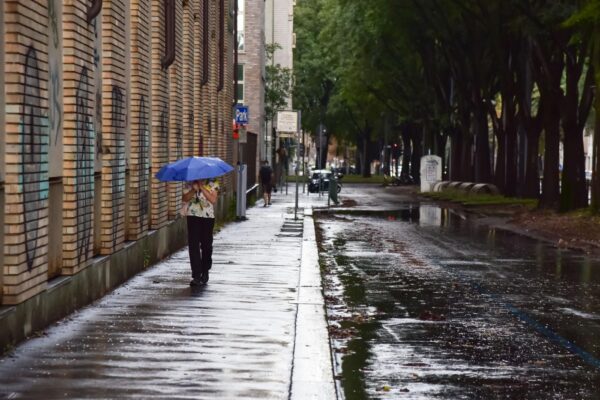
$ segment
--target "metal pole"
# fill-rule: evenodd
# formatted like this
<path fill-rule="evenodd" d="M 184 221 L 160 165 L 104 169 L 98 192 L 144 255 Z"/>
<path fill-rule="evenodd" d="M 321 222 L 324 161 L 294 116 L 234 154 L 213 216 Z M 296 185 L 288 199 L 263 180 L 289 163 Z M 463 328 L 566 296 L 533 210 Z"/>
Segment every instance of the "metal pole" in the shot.
<path fill-rule="evenodd" d="M 302 170 L 303 174 L 302 175 L 303 179 L 302 190 L 303 188 L 303 193 L 305 193 L 305 186 L 304 182 L 306 173 L 305 168 L 305 160 L 306 152 L 305 137 L 304 132 L 301 128 L 300 130 L 302 137 L 302 146 L 303 150 L 302 157 Z"/>
<path fill-rule="evenodd" d="M 281 167 L 281 172 L 282 176 L 285 172 L 285 179 L 286 197 L 288 194 L 288 179 L 287 168 L 286 168 L 288 160 L 289 154 L 288 150 L 289 148 L 288 143 L 289 143 L 287 138 L 285 142 L 287 144 L 284 148 L 286 153 L 286 157 L 284 159 L 285 163 L 284 163 L 280 161 Z"/>
<path fill-rule="evenodd" d="M 295 169 L 296 181 L 295 205 L 294 218 L 296 221 L 297 219 L 298 204 L 299 196 L 299 178 L 298 174 L 299 170 L 299 160 L 297 160 Z M 298 111 L 298 116 L 297 133 L 298 135 L 301 131 L 301 111 Z M 297 140 L 297 150 L 296 154 L 299 155 L 300 145 L 300 141 L 298 137 Z"/>

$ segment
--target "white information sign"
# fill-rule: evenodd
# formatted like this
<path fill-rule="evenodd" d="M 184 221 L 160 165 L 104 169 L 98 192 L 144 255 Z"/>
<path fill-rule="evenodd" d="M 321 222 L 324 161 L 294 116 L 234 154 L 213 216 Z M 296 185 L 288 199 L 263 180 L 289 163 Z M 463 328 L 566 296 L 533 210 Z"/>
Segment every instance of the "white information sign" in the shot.
<path fill-rule="evenodd" d="M 432 190 L 434 183 L 441 180 L 442 172 L 442 165 L 440 156 L 430 155 L 421 157 L 421 166 L 420 170 L 421 180 L 421 192 L 428 192 Z"/>
<path fill-rule="evenodd" d="M 297 112 L 293 111 L 279 111 L 277 114 L 277 131 L 280 132 L 294 133 L 298 132 L 298 119 Z"/>

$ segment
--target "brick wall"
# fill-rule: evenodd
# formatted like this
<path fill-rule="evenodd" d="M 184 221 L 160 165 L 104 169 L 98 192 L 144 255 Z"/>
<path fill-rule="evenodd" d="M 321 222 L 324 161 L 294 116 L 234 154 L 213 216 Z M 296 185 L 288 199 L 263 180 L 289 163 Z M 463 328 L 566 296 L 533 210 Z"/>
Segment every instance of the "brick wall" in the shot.
<path fill-rule="evenodd" d="M 0 39 L 0 221 L 5 222 L 4 211 L 4 184 L 5 154 L 5 113 L 1 111 L 5 109 L 5 100 L 6 96 L 4 80 L 5 74 L 5 59 L 4 55 L 5 51 L 5 41 Z M 3 228 L 0 228 L 0 291 L 3 287 L 4 267 L 4 233 Z M 4 2 L 0 2 L 0 37 L 6 37 L 6 33 L 4 19 Z M 2 303 L 2 296 L 0 296 L 0 306 Z"/>
<path fill-rule="evenodd" d="M 193 148 L 193 154 L 199 156 L 203 154 L 203 133 L 205 128 L 203 114 L 203 106 L 202 104 L 204 91 L 202 83 L 203 63 L 203 57 L 204 53 L 202 48 L 203 38 L 203 4 L 204 0 L 196 0 L 196 16 L 194 22 L 194 46 L 195 50 L 193 68 L 194 89 L 193 90 L 194 94 L 193 115 L 194 113 Z"/>
<path fill-rule="evenodd" d="M 183 28 L 182 73 L 183 107 L 183 145 L 186 157 L 192 156 L 196 154 L 195 149 L 196 149 L 194 137 L 195 115 L 194 102 L 196 94 L 195 80 L 194 57 L 196 53 L 196 48 L 195 23 L 199 18 L 196 0 L 191 0 L 184 4 L 183 24 Z"/>
<path fill-rule="evenodd" d="M 169 116 L 169 162 L 173 162 L 183 157 L 183 127 L 184 129 L 183 110 L 184 96 L 182 96 L 183 90 L 183 66 L 184 62 L 183 47 L 183 19 L 184 15 L 182 1 L 176 1 L 176 15 L 177 21 L 175 33 L 176 55 L 173 63 L 169 68 L 169 105 L 170 109 Z M 179 214 L 181 207 L 181 196 L 182 184 L 178 182 L 171 182 L 168 189 L 169 195 L 169 201 L 168 216 L 169 220 L 175 219 Z"/>
<path fill-rule="evenodd" d="M 153 177 L 160 167 L 185 155 L 216 155 L 231 162 L 230 130 L 232 93 L 232 41 L 229 23 L 229 0 L 176 0 L 176 61 L 167 69 L 161 64 L 165 55 L 165 13 L 163 0 L 104 0 L 100 15 L 88 24 L 89 0 L 34 0 L 28 1 L 6 0 L 2 3 L 0 63 L 4 72 L 0 85 L 5 106 L 0 108 L 3 135 L 0 144 L 0 204 L 4 203 L 0 244 L 4 242 L 0 278 L 1 304 L 17 304 L 45 290 L 50 276 L 75 274 L 90 265 L 95 250 L 104 256 L 118 252 L 126 240 L 140 240 L 151 229 L 159 229 L 178 217 L 181 201 L 181 184 L 164 184 Z M 202 85 L 204 54 L 203 47 L 203 7 L 207 4 L 208 80 Z M 62 263 L 50 274 L 48 267 L 48 242 L 61 244 L 52 260 Z M 223 87 L 219 91 L 219 51 L 226 51 L 223 66 Z M 57 189 L 49 202 L 50 164 Z M 58 229 L 49 229 L 49 213 L 62 226 Z M 223 40 L 219 46 L 219 17 L 224 19 Z M 231 178 L 225 178 L 226 191 L 232 187 Z M 219 1 L 226 1 L 221 11 Z"/>
<path fill-rule="evenodd" d="M 94 196 L 94 180 L 96 145 L 96 134 L 93 126 L 95 95 L 94 35 L 93 26 L 87 22 L 87 2 L 72 1 L 63 5 L 63 144 L 63 188 L 64 192 L 63 199 L 64 206 L 63 217 L 63 263 L 62 274 L 73 274 L 86 267 L 92 255 L 93 244 Z"/>
<path fill-rule="evenodd" d="M 5 185 L 5 212 L 3 224 L 4 243 L 3 288 L 3 304 L 17 303 L 43 290 L 46 286 L 48 229 L 48 165 L 47 158 L 49 138 L 47 122 L 48 52 L 47 45 L 48 41 L 47 14 L 43 0 L 27 2 L 4 1 L 5 18 L 4 22 L 5 72 L 5 153 L 4 157 Z M 19 14 L 21 18 L 10 18 L 14 14 Z"/>
<path fill-rule="evenodd" d="M 164 7 L 162 1 L 152 1 L 151 38 L 151 74 L 152 78 L 151 88 L 152 130 L 150 164 L 151 168 L 150 177 L 151 181 L 150 222 L 150 229 L 157 229 L 165 225 L 167 221 L 168 205 L 168 197 L 167 184 L 156 180 L 155 175 L 163 165 L 169 161 L 169 97 L 168 93 L 169 87 L 168 71 L 162 67 L 162 60 L 166 52 L 165 35 L 165 24 Z"/>
<path fill-rule="evenodd" d="M 128 225 L 127 240 L 138 240 L 148 232 L 149 218 L 149 184 L 150 180 L 149 169 L 149 161 L 151 117 L 150 86 L 151 74 L 151 0 L 135 0 L 131 2 L 130 16 L 130 51 L 129 55 L 131 68 L 130 83 L 131 87 L 129 120 L 130 124 L 129 181 L 129 205 L 127 227 Z"/>
<path fill-rule="evenodd" d="M 101 217 L 100 221 L 101 227 L 101 254 L 110 254 L 122 248 L 125 236 L 124 222 L 125 204 L 125 137 L 126 119 L 129 114 L 127 107 L 127 80 L 126 71 L 129 58 L 126 52 L 126 21 L 125 16 L 129 11 L 127 2 L 123 0 L 104 0 L 101 20 L 102 40 L 102 144 L 101 158 L 102 162 Z"/>

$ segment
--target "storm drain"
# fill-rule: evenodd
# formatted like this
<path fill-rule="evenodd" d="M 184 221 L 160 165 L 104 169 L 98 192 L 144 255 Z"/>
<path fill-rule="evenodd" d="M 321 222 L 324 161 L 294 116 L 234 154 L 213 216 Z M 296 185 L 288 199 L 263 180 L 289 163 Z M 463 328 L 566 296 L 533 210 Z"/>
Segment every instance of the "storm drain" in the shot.
<path fill-rule="evenodd" d="M 303 232 L 303 219 L 301 218 L 297 220 L 291 219 L 285 219 L 282 227 L 280 233 L 276 236 L 289 237 L 301 237 Z"/>

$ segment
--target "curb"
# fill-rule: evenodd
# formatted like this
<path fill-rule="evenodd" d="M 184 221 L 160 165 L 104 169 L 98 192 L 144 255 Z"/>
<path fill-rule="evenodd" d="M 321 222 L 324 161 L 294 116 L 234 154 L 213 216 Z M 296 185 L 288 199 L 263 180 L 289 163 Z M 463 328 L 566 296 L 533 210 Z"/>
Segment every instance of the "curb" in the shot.
<path fill-rule="evenodd" d="M 301 264 L 298 291 L 298 299 L 291 385 L 289 398 L 293 400 L 304 400 L 308 399 L 321 400 L 338 399 L 335 383 L 333 377 L 333 365 L 327 325 L 320 270 L 318 260 L 318 251 L 312 209 L 306 208 L 304 218 Z"/>

